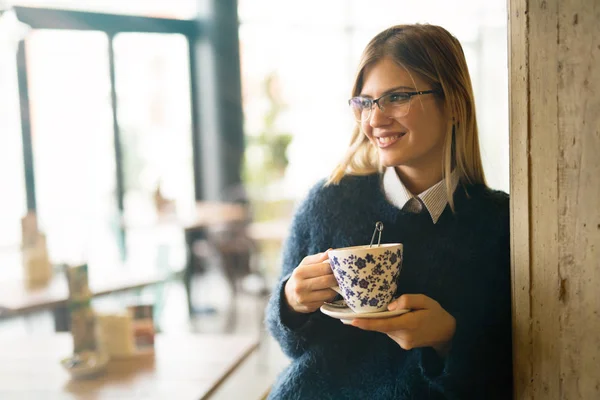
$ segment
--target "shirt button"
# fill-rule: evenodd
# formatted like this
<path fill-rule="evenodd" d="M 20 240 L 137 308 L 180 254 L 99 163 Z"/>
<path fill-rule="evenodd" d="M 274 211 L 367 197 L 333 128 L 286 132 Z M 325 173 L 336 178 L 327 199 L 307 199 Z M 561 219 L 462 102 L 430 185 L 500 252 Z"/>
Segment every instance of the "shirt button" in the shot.
<path fill-rule="evenodd" d="M 403 210 L 413 213 L 420 213 L 422 210 L 422 204 L 419 199 L 412 197 L 406 204 Z"/>
<path fill-rule="evenodd" d="M 419 211 L 417 212 L 421 212 L 423 209 L 423 205 L 421 201 L 419 199 L 415 198 L 414 201 L 416 203 L 416 207 L 415 208 Z"/>

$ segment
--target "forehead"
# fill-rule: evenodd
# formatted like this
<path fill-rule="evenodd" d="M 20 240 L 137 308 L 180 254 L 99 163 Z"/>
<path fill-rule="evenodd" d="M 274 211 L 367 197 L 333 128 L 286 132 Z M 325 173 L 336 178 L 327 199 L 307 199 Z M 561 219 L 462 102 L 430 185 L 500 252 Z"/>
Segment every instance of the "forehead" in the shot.
<path fill-rule="evenodd" d="M 364 69 L 363 76 L 363 86 L 361 92 L 362 95 L 366 95 L 374 97 L 379 97 L 384 92 L 390 89 L 403 86 L 403 90 L 414 90 L 425 87 L 425 82 L 416 74 L 399 65 L 390 58 L 383 58 L 383 59 L 368 66 Z"/>

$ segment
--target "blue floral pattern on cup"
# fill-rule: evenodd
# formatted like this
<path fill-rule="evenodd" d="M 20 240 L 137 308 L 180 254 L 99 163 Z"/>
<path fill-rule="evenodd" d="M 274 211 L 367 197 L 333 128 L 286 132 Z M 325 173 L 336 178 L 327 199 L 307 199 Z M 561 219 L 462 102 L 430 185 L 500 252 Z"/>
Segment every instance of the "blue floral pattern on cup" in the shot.
<path fill-rule="evenodd" d="M 377 247 L 361 246 L 340 249 L 330 250 L 329 255 L 331 267 L 341 290 L 342 295 L 351 309 L 358 313 L 384 311 L 392 300 L 397 288 L 397 282 L 401 269 L 403 258 L 403 248 L 401 244 L 383 244 Z"/>

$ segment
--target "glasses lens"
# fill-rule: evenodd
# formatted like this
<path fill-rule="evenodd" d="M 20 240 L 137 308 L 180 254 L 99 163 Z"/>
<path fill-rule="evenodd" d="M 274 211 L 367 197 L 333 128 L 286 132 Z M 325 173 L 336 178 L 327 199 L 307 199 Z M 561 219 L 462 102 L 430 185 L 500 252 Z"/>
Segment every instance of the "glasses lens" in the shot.
<path fill-rule="evenodd" d="M 379 102 L 381 106 L 388 116 L 393 117 L 401 117 L 405 116 L 408 112 L 410 107 L 411 96 L 407 95 L 404 93 L 392 93 L 385 96 L 380 99 Z"/>
<path fill-rule="evenodd" d="M 357 97 L 350 99 L 349 103 L 352 113 L 354 117 L 357 122 L 361 122 L 365 121 L 369 118 L 371 107 L 371 102 L 367 99 Z"/>

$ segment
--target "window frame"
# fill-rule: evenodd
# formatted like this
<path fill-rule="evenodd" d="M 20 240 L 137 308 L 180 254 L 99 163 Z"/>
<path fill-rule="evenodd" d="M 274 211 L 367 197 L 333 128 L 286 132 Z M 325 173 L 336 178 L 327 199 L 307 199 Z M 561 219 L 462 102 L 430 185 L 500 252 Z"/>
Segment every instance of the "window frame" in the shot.
<path fill-rule="evenodd" d="M 108 39 L 108 55 L 111 91 L 111 104 L 113 124 L 113 136 L 115 152 L 116 178 L 116 200 L 120 217 L 124 215 L 124 180 L 121 136 L 118 118 L 118 108 L 115 81 L 114 38 L 121 33 L 145 33 L 180 34 L 186 37 L 188 45 L 192 136 L 193 170 L 195 198 L 199 199 L 203 198 L 201 175 L 201 150 L 200 117 L 198 113 L 199 89 L 195 68 L 198 68 L 195 42 L 203 36 L 204 22 L 199 20 L 186 20 L 113 14 L 57 9 L 14 6 L 14 10 L 18 19 L 35 30 L 54 30 L 97 31 L 104 32 Z M 35 213 L 37 208 L 35 185 L 35 175 L 31 125 L 27 64 L 26 39 L 19 41 L 17 53 L 17 68 L 21 126 L 27 210 Z M 125 256 L 125 229 L 121 226 L 119 241 Z"/>
<path fill-rule="evenodd" d="M 201 144 L 200 117 L 198 113 L 199 87 L 197 80 L 197 53 L 195 43 L 203 37 L 204 22 L 199 20 L 187 20 L 112 14 L 58 9 L 14 6 L 14 10 L 18 20 L 30 26 L 32 30 L 63 30 L 104 32 L 108 39 L 108 56 L 111 91 L 111 104 L 113 124 L 113 138 L 115 151 L 116 179 L 116 200 L 120 219 L 124 214 L 124 198 L 125 194 L 123 164 L 123 150 L 121 144 L 121 135 L 118 118 L 118 107 L 115 80 L 114 37 L 121 33 L 147 33 L 180 34 L 187 38 L 189 60 L 190 98 L 191 111 L 194 190 L 196 200 L 203 198 L 201 166 Z M 35 170 L 30 115 L 29 90 L 27 63 L 26 38 L 19 42 L 17 52 L 17 73 L 19 97 L 26 198 L 28 212 L 36 212 L 37 206 L 35 183 Z M 125 228 L 121 225 L 119 239 L 122 256 L 126 257 L 125 242 Z"/>

